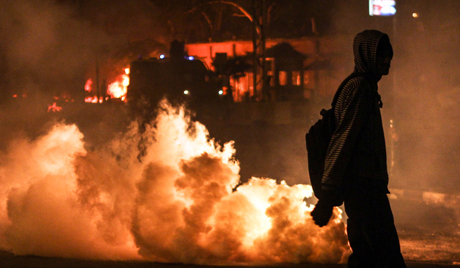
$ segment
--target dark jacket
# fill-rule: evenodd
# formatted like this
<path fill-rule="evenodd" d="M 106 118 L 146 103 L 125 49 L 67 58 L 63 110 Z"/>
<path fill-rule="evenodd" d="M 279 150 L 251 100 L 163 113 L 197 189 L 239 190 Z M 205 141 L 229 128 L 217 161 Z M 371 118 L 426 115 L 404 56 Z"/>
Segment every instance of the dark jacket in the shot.
<path fill-rule="evenodd" d="M 377 75 L 376 66 L 377 45 L 385 34 L 374 30 L 367 30 L 355 36 L 354 45 L 355 66 L 354 73 L 360 74 L 349 80 L 343 88 L 338 98 L 334 111 L 337 126 L 328 148 L 322 185 L 323 190 L 348 191 L 355 189 L 359 191 L 361 187 L 370 187 L 374 190 L 387 192 L 388 178 L 386 159 L 385 139 L 380 111 L 381 102 L 377 84 L 381 76 Z"/>

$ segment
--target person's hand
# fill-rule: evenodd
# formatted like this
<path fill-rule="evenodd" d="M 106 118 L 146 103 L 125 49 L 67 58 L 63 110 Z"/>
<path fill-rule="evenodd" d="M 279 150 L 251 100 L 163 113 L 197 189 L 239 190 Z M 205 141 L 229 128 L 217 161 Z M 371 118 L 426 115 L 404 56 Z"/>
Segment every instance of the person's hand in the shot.
<path fill-rule="evenodd" d="M 320 200 L 319 199 L 315 207 L 311 213 L 314 223 L 320 227 L 326 226 L 329 221 L 332 215 L 333 209 L 333 205 L 327 203 Z"/>

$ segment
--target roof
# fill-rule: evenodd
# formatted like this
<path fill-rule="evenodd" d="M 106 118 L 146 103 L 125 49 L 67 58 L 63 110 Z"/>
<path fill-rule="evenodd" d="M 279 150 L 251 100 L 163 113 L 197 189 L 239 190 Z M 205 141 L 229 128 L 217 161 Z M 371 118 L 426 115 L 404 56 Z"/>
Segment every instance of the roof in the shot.
<path fill-rule="evenodd" d="M 293 58 L 298 59 L 304 61 L 307 57 L 307 56 L 300 52 L 294 49 L 290 44 L 286 42 L 283 42 L 273 46 L 266 50 L 265 55 L 266 57 L 281 58 Z"/>

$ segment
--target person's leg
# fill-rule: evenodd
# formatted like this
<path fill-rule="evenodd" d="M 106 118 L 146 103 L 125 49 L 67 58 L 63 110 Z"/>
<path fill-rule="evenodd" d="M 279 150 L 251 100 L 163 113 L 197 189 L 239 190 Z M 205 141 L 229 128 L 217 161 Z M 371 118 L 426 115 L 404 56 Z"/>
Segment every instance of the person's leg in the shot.
<path fill-rule="evenodd" d="M 385 193 L 375 193 L 365 192 L 365 194 L 357 194 L 348 197 L 345 201 L 345 208 L 348 218 L 348 223 L 347 228 L 349 241 L 353 252 L 349 258 L 348 263 L 348 267 L 353 268 L 368 267 L 382 267 L 402 268 L 406 267 L 401 253 L 398 235 L 395 227 L 390 205 L 387 197 Z"/>
<path fill-rule="evenodd" d="M 403 257 L 401 253 L 400 245 L 398 235 L 394 224 L 394 220 L 393 216 L 387 195 L 377 195 L 375 200 L 376 214 L 375 213 L 376 219 L 377 229 L 376 244 L 378 248 L 378 261 L 379 265 L 376 267 L 387 267 L 402 268 L 406 267 Z"/>
<path fill-rule="evenodd" d="M 348 268 L 365 268 L 375 267 L 377 260 L 375 247 L 373 247 L 375 239 L 375 233 L 371 231 L 376 228 L 371 220 L 373 218 L 368 216 L 374 213 L 373 212 L 372 204 L 364 196 L 356 194 L 345 199 L 345 210 L 348 216 L 347 227 L 348 237 L 352 252 L 348 260 Z"/>

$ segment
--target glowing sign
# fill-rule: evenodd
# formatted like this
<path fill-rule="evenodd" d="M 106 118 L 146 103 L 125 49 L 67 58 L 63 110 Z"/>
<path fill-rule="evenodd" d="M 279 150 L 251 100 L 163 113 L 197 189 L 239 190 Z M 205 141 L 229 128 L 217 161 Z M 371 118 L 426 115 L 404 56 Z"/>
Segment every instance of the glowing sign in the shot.
<path fill-rule="evenodd" d="M 370 16 L 390 16 L 395 15 L 396 11 L 396 0 L 369 0 L 369 12 Z"/>

